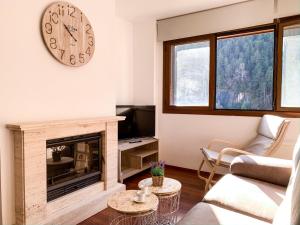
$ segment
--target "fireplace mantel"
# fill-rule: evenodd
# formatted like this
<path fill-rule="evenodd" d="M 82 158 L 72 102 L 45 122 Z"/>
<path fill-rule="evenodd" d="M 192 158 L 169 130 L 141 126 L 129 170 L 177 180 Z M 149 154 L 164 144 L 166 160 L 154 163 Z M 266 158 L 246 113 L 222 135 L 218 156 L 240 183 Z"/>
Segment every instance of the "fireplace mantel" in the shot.
<path fill-rule="evenodd" d="M 85 119 L 26 123 L 10 124 L 6 127 L 12 131 L 14 138 L 15 179 L 15 202 L 16 224 L 75 224 L 105 208 L 107 197 L 117 191 L 125 189 L 124 185 L 117 182 L 117 165 L 118 155 L 117 146 L 118 142 L 117 137 L 117 121 L 126 119 L 123 117 L 118 117 L 104 117 Z M 49 202 L 47 202 L 46 167 L 46 140 L 71 136 L 87 134 L 98 132 L 103 133 L 104 180 Z"/>
<path fill-rule="evenodd" d="M 19 123 L 9 124 L 8 123 L 7 128 L 11 130 L 20 130 L 24 131 L 28 130 L 39 129 L 55 127 L 61 126 L 65 127 L 68 126 L 72 126 L 76 125 L 81 126 L 87 126 L 87 125 L 103 123 L 114 122 L 120 121 L 125 119 L 125 117 L 121 116 L 112 116 L 110 117 L 103 117 L 91 118 L 75 120 L 60 120 L 41 122 L 31 122 Z"/>

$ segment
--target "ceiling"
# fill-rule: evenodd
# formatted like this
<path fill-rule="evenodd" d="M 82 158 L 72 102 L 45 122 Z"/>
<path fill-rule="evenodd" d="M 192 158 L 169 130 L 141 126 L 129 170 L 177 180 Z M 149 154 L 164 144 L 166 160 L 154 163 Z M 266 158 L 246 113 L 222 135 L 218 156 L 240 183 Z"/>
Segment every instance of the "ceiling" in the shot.
<path fill-rule="evenodd" d="M 199 11 L 215 8 L 237 3 L 242 2 L 249 1 L 247 0 L 116 0 L 116 10 L 118 15 L 128 20 L 133 21 L 148 19 L 155 19 L 157 20 L 175 16 L 186 14 Z"/>

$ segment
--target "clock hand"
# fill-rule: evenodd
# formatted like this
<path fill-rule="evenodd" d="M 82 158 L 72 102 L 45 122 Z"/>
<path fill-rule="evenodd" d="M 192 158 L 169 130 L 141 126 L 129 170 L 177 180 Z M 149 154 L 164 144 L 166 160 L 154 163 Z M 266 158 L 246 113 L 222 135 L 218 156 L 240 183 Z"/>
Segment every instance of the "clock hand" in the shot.
<path fill-rule="evenodd" d="M 77 42 L 77 41 L 70 31 L 69 31 L 68 27 L 64 24 L 63 24 L 65 28 L 73 39 Z"/>

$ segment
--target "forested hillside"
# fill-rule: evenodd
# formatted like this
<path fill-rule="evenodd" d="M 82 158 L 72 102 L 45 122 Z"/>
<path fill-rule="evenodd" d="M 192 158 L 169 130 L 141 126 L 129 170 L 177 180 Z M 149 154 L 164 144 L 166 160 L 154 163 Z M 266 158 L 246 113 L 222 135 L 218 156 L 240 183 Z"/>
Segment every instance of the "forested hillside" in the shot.
<path fill-rule="evenodd" d="M 216 109 L 236 109 L 271 110 L 273 103 L 273 76 L 274 42 L 274 36 L 272 31 L 268 33 L 223 39 L 218 40 L 217 45 L 217 76 Z"/>
<path fill-rule="evenodd" d="M 217 42 L 217 55 L 216 78 L 216 109 L 234 109 L 271 110 L 273 107 L 273 71 L 274 49 L 274 36 L 273 32 L 220 39 Z M 173 70 L 174 74 L 173 79 L 174 105 L 194 105 L 207 106 L 209 97 L 209 66 L 210 52 L 209 41 L 193 43 L 175 46 L 175 62 Z"/>

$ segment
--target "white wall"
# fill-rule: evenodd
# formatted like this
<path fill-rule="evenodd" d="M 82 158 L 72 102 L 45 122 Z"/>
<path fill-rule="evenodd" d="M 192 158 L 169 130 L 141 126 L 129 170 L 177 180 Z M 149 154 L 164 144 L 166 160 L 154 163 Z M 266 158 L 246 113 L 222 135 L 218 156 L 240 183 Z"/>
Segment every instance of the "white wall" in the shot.
<path fill-rule="evenodd" d="M 272 22 L 276 15 L 284 16 L 300 14 L 300 5 L 298 0 L 288 0 L 288 3 L 284 0 L 279 1 L 277 12 L 275 14 L 272 0 L 261 1 L 257 0 L 226 7 L 184 16 L 163 20 L 158 22 L 158 40 L 156 48 L 157 55 L 156 60 L 157 67 L 156 76 L 158 80 L 158 96 L 157 100 L 158 112 L 158 128 L 160 141 L 161 159 L 166 160 L 168 164 L 193 169 L 197 169 L 201 160 L 200 147 L 206 146 L 212 138 L 216 138 L 228 140 L 242 145 L 255 136 L 257 127 L 259 122 L 259 118 L 253 117 L 220 116 L 200 115 L 162 114 L 162 104 L 163 50 L 161 40 L 166 40 L 198 35 L 257 25 L 261 23 L 265 23 Z M 292 121 L 282 147 L 272 156 L 284 158 L 291 158 L 293 146 L 300 131 L 300 119 L 291 119 Z M 294 7 L 287 6 L 283 3 L 292 4 Z"/>
<path fill-rule="evenodd" d="M 153 96 L 157 107 L 157 135 L 160 139 L 161 159 L 166 160 L 168 164 L 194 169 L 198 167 L 201 157 L 199 148 L 207 145 L 210 140 L 217 137 L 241 144 L 247 143 L 254 136 L 260 119 L 256 117 L 207 116 L 209 115 L 188 115 L 162 114 L 162 41 L 153 42 L 151 34 L 156 33 L 156 28 L 150 21 L 144 21 L 134 25 L 134 40 L 139 40 L 138 44 L 134 43 L 135 46 L 140 46 L 143 39 L 143 47 L 134 47 L 134 58 L 133 62 L 134 68 L 134 104 L 150 104 Z M 289 0 L 288 6 L 279 1 L 277 12 L 275 14 L 272 0 L 265 1 L 254 1 L 231 6 L 213 10 L 165 20 L 158 22 L 158 36 L 159 40 L 166 40 L 190 36 L 239 28 L 272 22 L 275 16 L 285 16 L 297 14 L 299 11 L 295 0 Z M 280 150 L 274 153 L 274 157 L 290 158 L 293 145 L 300 131 L 299 124 L 299 119 L 292 119 L 285 141 Z M 155 56 L 152 55 L 153 51 L 157 52 Z M 154 81 L 154 88 L 150 87 Z M 153 74 L 152 68 L 156 68 Z M 294 7 L 290 6 L 292 3 Z"/>
<path fill-rule="evenodd" d="M 115 69 L 118 76 L 117 87 L 117 104 L 130 105 L 130 104 L 143 105 L 153 105 L 155 96 L 155 79 L 154 74 L 155 66 L 155 58 L 156 54 L 154 46 L 156 41 L 156 20 L 147 20 L 135 22 L 133 23 L 125 20 L 120 17 L 116 17 L 116 47 L 118 50 L 115 56 Z"/>
<path fill-rule="evenodd" d="M 225 31 L 262 24 L 273 22 L 273 0 L 257 0 L 255 1 L 250 1 L 229 6 L 210 10 L 183 16 L 175 17 L 175 18 L 158 21 L 158 40 L 161 41 L 176 39 L 180 38 Z"/>
<path fill-rule="evenodd" d="M 134 95 L 133 99 L 134 104 L 152 104 L 153 101 L 157 106 L 157 131 L 156 133 L 160 140 L 160 158 L 166 160 L 168 164 L 194 169 L 198 168 L 201 157 L 199 148 L 207 145 L 210 140 L 214 138 L 219 138 L 235 142 L 242 145 L 255 136 L 260 117 L 250 117 L 213 116 L 205 115 L 188 115 L 162 114 L 162 60 L 162 44 L 161 40 L 166 40 L 234 29 L 257 25 L 272 22 L 276 16 L 284 16 L 293 15 L 299 13 L 298 6 L 295 0 L 288 0 L 293 7 L 285 5 L 283 0 L 279 1 L 277 11 L 274 11 L 273 0 L 257 1 L 257 0 L 226 7 L 160 21 L 158 23 L 158 42 L 153 41 L 153 35 L 156 31 L 156 28 L 151 21 L 142 21 L 134 23 L 134 52 L 133 63 L 134 79 L 133 83 Z M 291 151 L 293 146 L 300 131 L 299 119 L 291 119 L 292 121 L 287 133 L 286 138 L 280 150 L 274 153 L 274 157 L 291 158 Z"/>
<path fill-rule="evenodd" d="M 120 17 L 116 17 L 115 32 L 116 30 L 115 41 L 115 45 L 116 50 L 114 56 L 115 54 L 115 61 L 114 68 L 116 72 L 117 78 L 117 104 L 122 105 L 133 104 L 133 95 L 134 89 L 133 80 L 134 82 L 133 75 L 133 49 L 134 51 L 133 44 L 133 24 L 130 22 L 125 20 Z"/>
<path fill-rule="evenodd" d="M 175 39 L 194 36 L 243 28 L 259 25 L 270 23 L 272 23 L 274 18 L 282 17 L 299 14 L 300 12 L 300 4 L 299 0 L 278 0 L 278 4 L 274 5 L 275 0 L 254 0 L 219 8 L 218 8 L 201 12 L 158 21 L 158 40 L 162 41 Z"/>
<path fill-rule="evenodd" d="M 155 92 L 154 93 L 155 87 L 155 79 L 154 75 L 155 67 L 155 50 L 154 46 L 156 41 L 156 24 L 155 20 L 146 20 L 133 23 L 133 57 L 134 67 L 133 72 L 134 80 L 133 82 L 134 86 L 134 90 L 133 94 L 134 104 L 139 105 L 145 104 L 152 105 L 154 104 Z"/>
<path fill-rule="evenodd" d="M 82 67 L 76 68 L 65 66 L 56 61 L 48 52 L 43 42 L 40 31 L 40 21 L 46 6 L 54 1 L 50 0 L 30 0 L 26 1 L 8 0 L 1 0 L 0 15 L 0 26 L 2 30 L 0 37 L 0 138 L 1 164 L 1 192 L 3 224 L 7 225 L 14 223 L 14 177 L 13 154 L 11 135 L 5 127 L 8 123 L 28 121 L 36 121 L 92 117 L 108 115 L 115 115 L 116 93 L 116 78 L 119 74 L 115 75 L 114 40 L 115 4 L 113 0 L 92 0 L 86 1 L 70 0 L 86 14 L 93 26 L 96 40 L 96 47 L 94 56 L 88 64 Z"/>
<path fill-rule="evenodd" d="M 284 17 L 292 15 L 296 15 L 300 13 L 300 1 L 298 0 L 278 0 L 278 4 L 277 7 L 274 12 L 276 17 Z"/>
<path fill-rule="evenodd" d="M 2 0 L 0 10 L 0 25 L 3 31 L 0 37 L 0 108 L 1 198 L 3 218 L 2 224 L 12 224 L 14 220 L 14 185 L 13 150 L 11 137 L 4 124 L 17 122 L 90 117 L 115 114 L 115 104 L 157 104 L 157 134 L 160 138 L 161 158 L 166 160 L 169 164 L 196 169 L 200 160 L 199 147 L 206 145 L 211 138 L 218 137 L 241 143 L 245 142 L 254 135 L 259 118 L 249 117 L 241 117 L 162 114 L 162 42 L 156 42 L 156 24 L 155 20 L 140 21 L 133 24 L 115 16 L 115 0 L 89 1 L 69 0 L 85 12 L 93 26 L 96 39 L 96 49 L 93 59 L 85 66 L 78 68 L 71 68 L 58 63 L 48 52 L 43 43 L 40 32 L 40 21 L 43 11 L 52 1 L 48 0 L 30 0 L 26 1 L 8 0 Z M 280 0 L 277 15 L 286 16 L 299 13 L 298 0 Z M 294 141 L 296 136 L 299 132 L 299 126 L 294 120 L 289 130 L 284 149 L 276 154 L 281 157 L 290 157 L 290 151 L 285 152 Z M 180 26 L 172 21 L 171 33 L 167 34 L 168 38 L 191 34 L 189 30 L 196 24 L 193 20 Z M 251 11 L 248 18 L 242 21 L 252 21 L 251 17 L 260 17 L 264 21 L 269 18 L 255 11 Z M 207 32 L 210 22 L 206 19 L 206 23 L 200 26 L 197 32 Z M 221 24 L 226 24 L 228 14 L 217 21 Z M 226 128 L 230 126 L 230 133 Z"/>
<path fill-rule="evenodd" d="M 195 115 L 173 114 L 163 114 L 162 110 L 162 44 L 160 41 L 157 45 L 157 62 L 158 92 L 157 115 L 158 119 L 158 134 L 160 141 L 160 158 L 164 160 L 171 165 L 192 169 L 197 169 L 199 165 L 202 156 L 200 152 L 200 148 L 208 145 L 209 141 L 215 138 L 226 140 L 241 145 L 243 145 L 256 135 L 256 131 L 260 118 L 256 117 L 221 116 L 211 115 Z M 292 156 L 292 152 L 293 146 L 300 132 L 300 119 L 290 119 L 292 122 L 288 129 L 285 140 L 280 149 L 272 154 L 275 157 L 290 159 Z"/>

